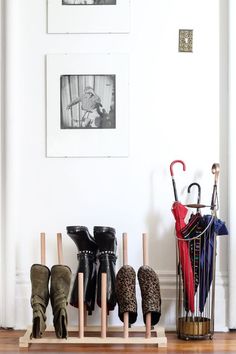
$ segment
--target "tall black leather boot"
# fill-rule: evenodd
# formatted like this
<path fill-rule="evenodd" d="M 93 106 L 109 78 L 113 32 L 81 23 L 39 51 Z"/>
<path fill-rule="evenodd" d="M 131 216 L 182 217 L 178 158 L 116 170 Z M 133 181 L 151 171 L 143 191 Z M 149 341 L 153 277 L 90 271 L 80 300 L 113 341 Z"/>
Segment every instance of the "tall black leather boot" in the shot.
<path fill-rule="evenodd" d="M 98 272 L 97 300 L 97 304 L 101 307 L 101 273 L 107 273 L 107 310 L 110 311 L 114 310 L 116 303 L 115 284 L 115 280 L 116 276 L 115 271 L 116 260 L 117 240 L 115 234 L 115 229 L 110 227 L 98 226 L 94 226 L 94 237 L 96 242 L 98 246 L 99 253 L 98 254 L 98 258 L 100 262 Z"/>
<path fill-rule="evenodd" d="M 94 239 L 90 234 L 87 227 L 81 226 L 67 226 L 67 233 L 75 243 L 77 247 L 78 251 L 78 265 L 76 277 L 74 281 L 73 287 L 70 300 L 70 304 L 75 307 L 78 307 L 78 273 L 84 273 L 84 302 L 89 315 L 91 315 L 94 309 L 96 288 L 96 259 L 97 247 L 96 243 Z"/>

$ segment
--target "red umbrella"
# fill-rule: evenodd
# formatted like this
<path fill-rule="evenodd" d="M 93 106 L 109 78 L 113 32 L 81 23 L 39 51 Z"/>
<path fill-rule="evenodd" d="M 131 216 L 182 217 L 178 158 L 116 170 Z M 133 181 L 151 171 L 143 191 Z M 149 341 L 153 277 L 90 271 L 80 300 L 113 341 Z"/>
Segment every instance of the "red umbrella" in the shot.
<path fill-rule="evenodd" d="M 189 310 L 193 313 L 194 311 L 194 292 L 195 294 L 194 285 L 194 277 L 191 262 L 188 246 L 188 242 L 184 238 L 181 231 L 186 225 L 185 220 L 187 213 L 187 208 L 182 204 L 178 201 L 176 187 L 174 179 L 173 168 L 174 163 L 181 163 L 183 166 L 183 170 L 185 170 L 185 165 L 183 161 L 179 160 L 176 160 L 171 163 L 170 168 L 170 172 L 172 177 L 172 181 L 174 189 L 175 201 L 172 206 L 172 212 L 175 218 L 175 224 L 176 234 L 178 241 L 179 256 L 183 279 L 184 289 Z"/>
<path fill-rule="evenodd" d="M 191 261 L 188 246 L 188 241 L 185 240 L 180 230 L 185 227 L 186 224 L 184 220 L 186 216 L 187 212 L 187 208 L 180 203 L 177 201 L 173 203 L 172 212 L 175 218 L 175 223 L 176 235 L 178 239 L 179 256 L 182 272 L 184 288 L 188 305 L 189 310 L 194 313 L 194 292 L 195 294 L 194 285 L 194 278 Z"/>

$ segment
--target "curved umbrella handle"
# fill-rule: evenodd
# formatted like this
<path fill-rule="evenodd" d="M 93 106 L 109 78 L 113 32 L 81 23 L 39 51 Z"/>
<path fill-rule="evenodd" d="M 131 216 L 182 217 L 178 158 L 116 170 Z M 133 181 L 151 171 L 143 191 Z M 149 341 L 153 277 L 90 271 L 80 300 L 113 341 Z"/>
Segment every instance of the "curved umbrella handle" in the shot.
<path fill-rule="evenodd" d="M 184 171 L 186 170 L 186 166 L 184 162 L 181 160 L 174 160 L 170 165 L 170 173 L 173 178 L 174 175 L 173 170 L 173 166 L 177 163 L 178 163 L 182 164 L 183 168 L 183 172 Z"/>
<path fill-rule="evenodd" d="M 212 172 L 215 176 L 215 184 L 217 184 L 220 170 L 220 164 L 218 163 L 214 163 L 212 166 Z"/>
<path fill-rule="evenodd" d="M 201 196 L 201 188 L 199 184 L 195 182 L 193 183 L 191 183 L 188 187 L 187 191 L 188 191 L 189 194 L 192 187 L 193 186 L 197 186 L 198 190 L 198 195 L 197 204 L 200 204 Z"/>
<path fill-rule="evenodd" d="M 211 205 L 211 210 L 218 209 L 218 204 L 217 187 L 218 180 L 220 169 L 220 164 L 218 163 L 214 163 L 211 170 L 215 177 L 214 180 L 213 190 L 212 194 Z"/>
<path fill-rule="evenodd" d="M 176 163 L 178 163 L 182 164 L 183 168 L 183 171 L 187 170 L 186 169 L 185 163 L 181 160 L 174 160 L 170 165 L 170 172 L 172 179 L 173 188 L 174 192 L 175 201 L 178 201 L 177 191 L 175 182 L 174 178 L 173 167 Z"/>
<path fill-rule="evenodd" d="M 197 186 L 198 190 L 198 194 L 197 205 L 200 205 L 201 193 L 201 188 L 199 184 L 195 182 L 193 183 L 191 183 L 188 187 L 187 191 L 188 191 L 189 194 L 192 186 Z M 199 212 L 199 207 L 197 207 L 197 212 Z"/>

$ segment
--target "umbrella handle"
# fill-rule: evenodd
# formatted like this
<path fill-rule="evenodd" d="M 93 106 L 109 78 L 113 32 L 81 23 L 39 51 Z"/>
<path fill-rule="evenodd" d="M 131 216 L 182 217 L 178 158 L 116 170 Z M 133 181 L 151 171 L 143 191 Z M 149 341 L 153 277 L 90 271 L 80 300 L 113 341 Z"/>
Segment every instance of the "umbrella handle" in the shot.
<path fill-rule="evenodd" d="M 214 181 L 212 196 L 211 205 L 211 210 L 214 210 L 216 208 L 217 198 L 217 185 L 219 176 L 220 168 L 220 164 L 218 163 L 214 163 L 212 166 L 212 172 L 214 175 L 215 176 Z"/>
<path fill-rule="evenodd" d="M 173 168 L 174 164 L 179 163 L 181 163 L 183 167 L 183 171 L 187 170 L 186 169 L 185 163 L 181 160 L 174 160 L 170 165 L 170 172 L 172 179 L 173 188 L 174 192 L 175 201 L 178 201 L 178 198 L 176 186 L 174 178 Z"/>
<path fill-rule="evenodd" d="M 199 184 L 195 182 L 193 183 L 191 183 L 188 187 L 188 189 L 187 190 L 189 194 L 192 187 L 193 186 L 197 186 L 198 190 L 198 195 L 197 204 L 200 205 L 201 195 L 201 188 Z M 197 211 L 199 211 L 199 207 L 197 207 Z"/>
<path fill-rule="evenodd" d="M 178 163 L 182 164 L 183 168 L 183 172 L 184 171 L 186 170 L 186 166 L 184 162 L 181 160 L 174 160 L 170 165 L 170 173 L 173 178 L 174 174 L 173 169 L 174 164 Z"/>
<path fill-rule="evenodd" d="M 214 163 L 212 166 L 212 172 L 215 176 L 215 180 L 214 181 L 215 185 L 217 184 L 220 170 L 220 164 L 218 163 Z"/>

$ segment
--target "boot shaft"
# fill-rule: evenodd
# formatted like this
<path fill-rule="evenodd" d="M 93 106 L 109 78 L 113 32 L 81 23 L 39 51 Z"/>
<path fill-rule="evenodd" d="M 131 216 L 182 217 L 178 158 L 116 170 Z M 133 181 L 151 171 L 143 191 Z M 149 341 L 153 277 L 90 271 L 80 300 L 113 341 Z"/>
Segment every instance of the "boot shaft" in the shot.
<path fill-rule="evenodd" d="M 101 274 L 106 272 L 107 276 L 107 308 L 109 312 L 115 309 L 116 303 L 115 281 L 116 273 L 115 268 L 116 264 L 116 260 L 117 242 L 115 229 L 111 227 L 99 226 L 94 226 L 94 237 L 96 242 L 98 246 L 98 257 L 99 261 L 98 274 L 97 301 L 98 306 L 101 306 Z"/>
<path fill-rule="evenodd" d="M 71 271 L 69 267 L 64 265 L 54 265 L 51 270 L 51 280 L 50 293 L 50 297 L 53 313 L 53 320 L 56 336 L 59 338 L 67 338 L 68 333 L 67 332 L 67 325 L 68 321 L 67 316 L 67 307 L 68 301 L 67 301 L 69 293 L 71 280 Z"/>
<path fill-rule="evenodd" d="M 32 306 L 38 302 L 39 302 L 46 308 L 48 304 L 49 298 L 49 293 L 48 286 L 50 275 L 50 270 L 45 265 L 35 264 L 31 267 L 30 273 L 31 285 L 32 290 L 31 295 L 31 302 Z"/>
<path fill-rule="evenodd" d="M 72 240 L 73 240 L 76 245 L 77 249 L 79 253 L 84 253 L 90 255 L 96 256 L 97 250 L 97 245 L 93 237 L 89 232 L 87 227 L 83 226 L 68 226 L 67 229 L 67 233 Z"/>
<path fill-rule="evenodd" d="M 71 280 L 71 271 L 69 267 L 64 265 L 54 265 L 51 269 L 51 277 L 50 294 L 50 298 L 52 306 L 54 312 L 57 306 L 61 305 L 62 302 L 66 304 L 69 293 Z"/>
<path fill-rule="evenodd" d="M 68 236 L 73 240 L 77 248 L 78 252 L 77 256 L 78 262 L 77 270 L 71 294 L 70 303 L 73 307 L 78 307 L 78 273 L 83 273 L 84 277 L 84 302 L 86 306 L 88 313 L 91 314 L 94 309 L 95 298 L 96 284 L 96 263 L 97 245 L 94 239 L 90 234 L 86 226 L 67 226 L 67 232 Z"/>
<path fill-rule="evenodd" d="M 32 290 L 31 295 L 31 304 L 33 311 L 33 319 L 32 332 L 31 337 L 36 338 L 41 338 L 46 328 L 46 317 L 45 313 L 49 300 L 49 293 L 48 286 L 50 274 L 50 270 L 46 266 L 38 264 L 33 264 L 30 271 L 31 286 Z"/>

